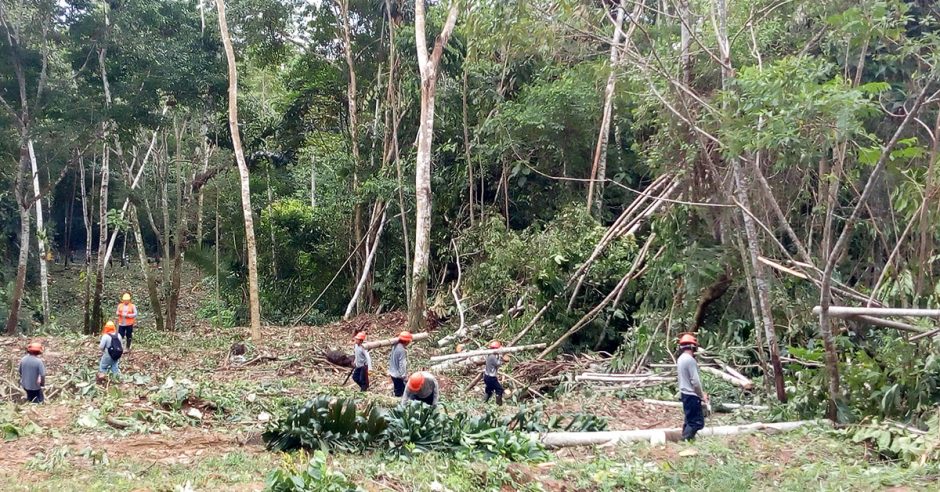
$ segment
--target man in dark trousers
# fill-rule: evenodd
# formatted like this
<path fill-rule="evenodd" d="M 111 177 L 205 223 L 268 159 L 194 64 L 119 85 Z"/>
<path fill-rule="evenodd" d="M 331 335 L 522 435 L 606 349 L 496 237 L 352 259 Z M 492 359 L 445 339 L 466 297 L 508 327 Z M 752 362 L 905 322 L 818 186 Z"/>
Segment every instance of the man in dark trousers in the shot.
<path fill-rule="evenodd" d="M 396 397 L 401 397 L 405 390 L 407 374 L 407 354 L 406 347 L 413 341 L 413 334 L 409 331 L 403 331 L 399 334 L 398 341 L 393 347 L 390 356 L 388 372 L 393 384 L 393 395 Z"/>
<path fill-rule="evenodd" d="M 45 380 L 46 372 L 44 363 L 38 356 L 42 354 L 43 350 L 43 346 L 37 342 L 32 342 L 27 347 L 27 355 L 23 357 L 19 364 L 19 372 L 21 379 L 21 385 L 27 393 L 27 401 L 33 403 L 44 403 L 43 388 L 45 384 Z"/>
<path fill-rule="evenodd" d="M 504 389 L 498 379 L 498 369 L 508 357 L 508 355 L 502 356 L 498 354 L 488 354 L 485 361 L 483 380 L 485 387 L 485 395 L 484 402 L 488 402 L 494 393 L 496 396 L 496 405 L 503 405 L 503 399 Z M 489 346 L 490 349 L 498 349 L 502 347 L 500 341 L 492 341 Z"/>
<path fill-rule="evenodd" d="M 359 385 L 361 391 L 367 391 L 369 387 L 369 372 L 372 367 L 371 357 L 368 351 L 363 346 L 366 336 L 365 332 L 360 331 L 355 335 L 354 340 L 355 344 L 354 349 L 354 367 L 352 375 L 352 380 Z"/>
<path fill-rule="evenodd" d="M 689 332 L 680 336 L 679 345 L 681 353 L 677 361 L 678 380 L 682 404 L 685 417 L 682 433 L 682 440 L 694 440 L 696 433 L 704 427 L 704 414 L 702 408 L 703 401 L 707 404 L 709 400 L 708 395 L 703 390 L 694 354 L 698 347 L 697 338 Z"/>

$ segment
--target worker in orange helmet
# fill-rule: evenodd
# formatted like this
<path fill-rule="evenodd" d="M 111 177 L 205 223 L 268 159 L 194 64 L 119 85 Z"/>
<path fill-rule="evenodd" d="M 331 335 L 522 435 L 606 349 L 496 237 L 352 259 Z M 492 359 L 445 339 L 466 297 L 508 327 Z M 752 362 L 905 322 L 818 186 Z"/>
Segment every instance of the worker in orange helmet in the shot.
<path fill-rule="evenodd" d="M 405 389 L 405 379 L 408 375 L 407 368 L 407 352 L 406 348 L 413 340 L 413 334 L 409 331 L 403 331 L 398 335 L 398 340 L 393 347 L 390 356 L 388 372 L 393 384 L 393 395 L 396 397 L 401 397 Z"/>
<path fill-rule="evenodd" d="M 360 330 L 353 338 L 355 344 L 354 349 L 354 366 L 352 376 L 353 381 L 359 385 L 361 391 L 367 391 L 369 387 L 369 372 L 372 367 L 371 357 L 368 351 L 362 346 L 366 338 L 366 333 Z"/>
<path fill-rule="evenodd" d="M 26 392 L 27 396 L 27 401 L 33 403 L 44 403 L 43 388 L 45 384 L 46 369 L 44 363 L 39 357 L 43 351 L 43 347 L 41 343 L 37 342 L 31 342 L 26 349 L 27 355 L 22 358 L 19 364 L 19 373 L 21 380 L 21 385 Z"/>
<path fill-rule="evenodd" d="M 497 377 L 499 367 L 510 358 L 508 354 L 501 356 L 498 354 L 488 354 L 485 360 L 483 379 L 485 387 L 485 395 L 484 402 L 488 402 L 492 395 L 496 394 L 496 405 L 503 405 L 503 399 L 504 389 Z M 502 348 L 502 344 L 498 341 L 494 341 L 489 344 L 489 349 L 497 349 Z"/>
<path fill-rule="evenodd" d="M 696 360 L 694 355 L 699 346 L 696 337 L 690 333 L 680 335 L 679 344 L 681 353 L 677 361 L 678 382 L 680 391 L 680 396 L 685 417 L 682 432 L 683 440 L 694 440 L 696 433 L 704 427 L 704 414 L 702 408 L 703 400 L 707 405 L 709 400 L 708 394 L 704 392 L 700 378 Z"/>
<path fill-rule="evenodd" d="M 420 371 L 412 374 L 409 379 L 402 397 L 402 404 L 412 400 L 420 401 L 428 405 L 435 406 L 439 400 L 439 385 L 437 380 L 431 373 L 424 371 Z"/>
<path fill-rule="evenodd" d="M 99 365 L 99 379 L 103 379 L 105 375 L 109 372 L 115 377 L 120 377 L 119 361 L 124 352 L 122 340 L 119 334 L 116 333 L 116 328 L 114 322 L 110 320 L 104 326 L 102 335 L 99 344 L 99 348 L 102 353 Z"/>
<path fill-rule="evenodd" d="M 125 350 L 130 351 L 133 335 L 133 330 L 135 325 L 138 312 L 136 306 L 131 301 L 131 293 L 125 292 L 122 296 L 121 301 L 116 310 L 118 333 L 125 343 Z"/>

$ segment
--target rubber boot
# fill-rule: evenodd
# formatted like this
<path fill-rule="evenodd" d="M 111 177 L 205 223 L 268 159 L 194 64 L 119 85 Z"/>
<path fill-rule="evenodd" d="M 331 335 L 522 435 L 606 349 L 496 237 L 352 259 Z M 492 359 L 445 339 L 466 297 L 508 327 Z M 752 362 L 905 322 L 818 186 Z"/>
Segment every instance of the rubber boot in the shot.
<path fill-rule="evenodd" d="M 496 397 L 496 403 L 498 406 L 502 406 L 503 402 L 503 395 L 501 394 L 497 394 Z"/>
<path fill-rule="evenodd" d="M 483 400 L 483 403 L 487 403 L 490 399 L 492 395 L 490 393 L 486 393 Z M 497 398 L 499 398 L 498 396 Z"/>

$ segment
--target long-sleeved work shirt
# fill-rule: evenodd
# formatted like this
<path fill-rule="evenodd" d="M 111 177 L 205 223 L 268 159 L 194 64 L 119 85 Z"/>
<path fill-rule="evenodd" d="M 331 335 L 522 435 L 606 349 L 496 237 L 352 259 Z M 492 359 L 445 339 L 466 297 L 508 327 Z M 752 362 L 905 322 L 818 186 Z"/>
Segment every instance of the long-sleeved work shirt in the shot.
<path fill-rule="evenodd" d="M 354 363 L 354 368 L 358 368 L 365 367 L 371 371 L 372 365 L 371 357 L 368 351 L 361 344 L 357 344 L 354 348 L 354 354 L 355 358 Z"/>
<path fill-rule="evenodd" d="M 704 393 L 700 379 L 696 359 L 687 351 L 683 351 L 677 361 L 678 381 L 680 393 L 684 394 L 697 396 L 704 399 Z"/>
<path fill-rule="evenodd" d="M 25 390 L 34 391 L 41 389 L 45 382 L 45 377 L 46 373 L 44 363 L 34 355 L 30 354 L 23 357 L 19 365 L 19 372 L 21 379 L 21 385 Z"/>
<path fill-rule="evenodd" d="M 407 353 L 404 345 L 399 342 L 394 345 L 390 355 L 388 371 L 391 377 L 402 379 L 407 377 Z"/>
<path fill-rule="evenodd" d="M 496 377 L 498 372 L 498 368 L 503 364 L 503 360 L 501 355 L 497 354 L 489 354 L 485 360 L 484 375 L 490 377 Z"/>
<path fill-rule="evenodd" d="M 407 387 L 405 390 L 402 397 L 402 402 L 406 402 L 412 399 L 420 399 L 425 400 L 429 397 L 433 398 L 431 404 L 433 406 L 437 404 L 439 400 L 439 385 L 435 377 L 431 374 L 427 372 L 422 372 L 424 377 L 424 381 L 421 387 L 417 391 L 413 392 Z"/>

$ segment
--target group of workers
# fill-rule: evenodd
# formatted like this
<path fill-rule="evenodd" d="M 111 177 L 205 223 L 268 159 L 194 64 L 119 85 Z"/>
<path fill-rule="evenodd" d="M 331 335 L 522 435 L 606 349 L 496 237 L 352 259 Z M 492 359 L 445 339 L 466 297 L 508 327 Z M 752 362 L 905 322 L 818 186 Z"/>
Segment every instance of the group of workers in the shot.
<path fill-rule="evenodd" d="M 680 354 L 677 360 L 678 383 L 684 415 L 682 434 L 683 440 L 694 440 L 696 433 L 704 427 L 703 403 L 708 406 L 710 396 L 703 390 L 694 353 L 699 347 L 696 337 L 689 332 L 681 335 L 678 343 Z M 416 371 L 408 375 L 407 347 L 414 340 L 410 331 L 402 331 L 393 346 L 389 357 L 388 372 L 393 388 L 393 396 L 401 398 L 403 402 L 414 400 L 434 406 L 440 401 L 440 385 L 434 375 L 426 371 Z M 133 330 L 137 320 L 137 308 L 131 301 L 131 293 L 124 293 L 116 310 L 117 324 L 110 320 L 106 322 L 98 345 L 101 355 L 98 374 L 99 380 L 105 378 L 109 373 L 116 377 L 120 375 L 119 362 L 124 352 L 130 350 L 133 337 Z M 21 385 L 26 392 L 28 402 L 42 403 L 44 399 L 43 389 L 45 385 L 46 369 L 40 357 L 44 349 L 40 342 L 30 342 L 26 349 L 27 354 L 21 359 L 19 366 Z M 483 369 L 484 402 L 488 402 L 495 394 L 496 405 L 503 405 L 504 389 L 498 378 L 499 369 L 509 356 L 492 353 L 486 356 Z M 367 333 L 360 331 L 354 335 L 354 359 L 351 377 L 363 392 L 370 387 L 369 374 L 373 366 L 369 351 L 364 346 Z M 499 341 L 489 343 L 490 350 L 503 347 Z"/>
<path fill-rule="evenodd" d="M 393 395 L 401 398 L 403 402 L 411 400 L 417 400 L 433 406 L 438 403 L 440 395 L 440 386 L 434 375 L 426 371 L 416 371 L 408 375 L 407 347 L 414 340 L 410 331 L 402 331 L 393 345 L 389 358 L 388 373 L 392 383 Z M 353 338 L 354 346 L 354 358 L 351 376 L 362 392 L 369 389 L 369 373 L 372 368 L 372 360 L 368 350 L 363 346 L 367 333 L 359 331 Z M 504 389 L 498 378 L 498 369 L 508 359 L 508 355 L 501 356 L 495 353 L 486 355 L 483 377 L 485 388 L 484 402 L 488 402 L 495 393 L 497 406 L 503 404 Z M 498 349 L 502 347 L 500 341 L 494 341 L 489 344 L 489 349 Z"/>
<path fill-rule="evenodd" d="M 101 355 L 99 362 L 98 380 L 104 379 L 109 373 L 116 377 L 120 375 L 119 362 L 123 354 L 130 349 L 137 316 L 137 308 L 132 302 L 131 293 L 124 293 L 115 313 L 118 320 L 117 324 L 110 319 L 104 325 L 98 347 Z M 26 349 L 27 354 L 21 359 L 19 366 L 20 381 L 21 385 L 26 392 L 27 401 L 33 403 L 42 403 L 44 399 L 44 393 L 46 370 L 44 362 L 39 357 L 44 351 L 43 345 L 39 342 L 30 342 Z"/>

